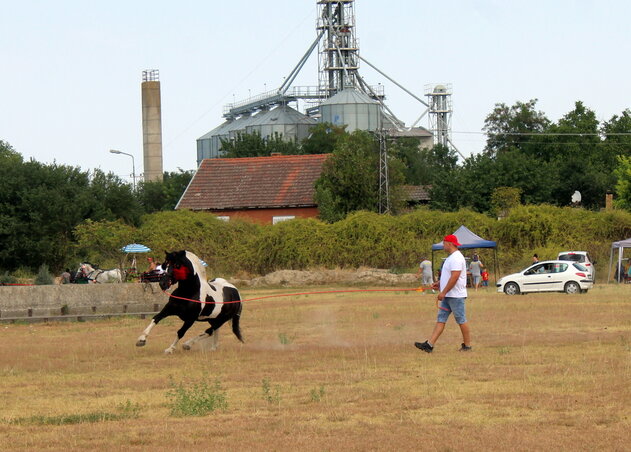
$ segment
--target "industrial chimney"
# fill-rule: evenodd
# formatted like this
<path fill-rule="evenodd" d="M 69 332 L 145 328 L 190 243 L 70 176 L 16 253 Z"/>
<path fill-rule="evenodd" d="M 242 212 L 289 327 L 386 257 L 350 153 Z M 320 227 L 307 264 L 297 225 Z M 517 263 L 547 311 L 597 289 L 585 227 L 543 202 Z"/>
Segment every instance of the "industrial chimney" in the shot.
<path fill-rule="evenodd" d="M 143 147 L 144 181 L 162 182 L 163 178 L 162 144 L 161 121 L 161 100 L 159 76 L 159 71 L 154 69 L 142 71 L 142 110 L 143 132 Z"/>

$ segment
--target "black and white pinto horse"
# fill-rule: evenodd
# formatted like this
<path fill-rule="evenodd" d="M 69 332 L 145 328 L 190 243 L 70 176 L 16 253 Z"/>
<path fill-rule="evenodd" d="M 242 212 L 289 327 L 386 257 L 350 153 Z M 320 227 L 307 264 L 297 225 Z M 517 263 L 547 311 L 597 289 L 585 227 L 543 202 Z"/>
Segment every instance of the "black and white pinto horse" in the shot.
<path fill-rule="evenodd" d="M 95 269 L 89 262 L 82 262 L 79 267 L 76 274 L 76 278 L 84 278 L 90 283 L 107 283 L 111 282 L 118 283 L 122 283 L 123 279 L 123 274 L 120 269 L 113 269 L 107 270 Z"/>
<path fill-rule="evenodd" d="M 144 346 L 151 331 L 163 318 L 170 316 L 178 316 L 184 323 L 177 333 L 176 340 L 163 352 L 170 354 L 174 352 L 178 343 L 183 337 L 189 328 L 197 321 L 209 322 L 210 326 L 205 332 L 183 343 L 183 350 L 190 350 L 191 346 L 201 340 L 208 338 L 212 340 L 211 347 L 214 351 L 217 347 L 218 337 L 217 330 L 228 320 L 232 320 L 232 330 L 238 339 L 243 342 L 240 330 L 239 321 L 242 309 L 242 305 L 240 295 L 236 287 L 220 277 L 207 282 L 205 269 L 198 257 L 191 252 L 182 250 L 166 253 L 166 259 L 162 266 L 165 272 L 160 281 L 160 287 L 164 290 L 177 283 L 177 288 L 172 292 L 168 302 L 161 311 L 153 319 L 137 340 L 136 346 Z"/>

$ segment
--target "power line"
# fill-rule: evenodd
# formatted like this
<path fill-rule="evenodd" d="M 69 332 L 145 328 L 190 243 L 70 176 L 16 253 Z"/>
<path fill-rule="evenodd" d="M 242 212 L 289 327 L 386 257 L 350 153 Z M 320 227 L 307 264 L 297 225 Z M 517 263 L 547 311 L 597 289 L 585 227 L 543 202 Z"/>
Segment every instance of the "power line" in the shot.
<path fill-rule="evenodd" d="M 452 133 L 457 134 L 491 135 L 497 135 L 526 136 L 596 136 L 600 137 L 605 136 L 631 136 L 631 132 L 593 133 L 563 133 L 541 132 L 499 132 L 493 133 L 481 131 L 480 132 L 470 131 L 452 131 Z"/>

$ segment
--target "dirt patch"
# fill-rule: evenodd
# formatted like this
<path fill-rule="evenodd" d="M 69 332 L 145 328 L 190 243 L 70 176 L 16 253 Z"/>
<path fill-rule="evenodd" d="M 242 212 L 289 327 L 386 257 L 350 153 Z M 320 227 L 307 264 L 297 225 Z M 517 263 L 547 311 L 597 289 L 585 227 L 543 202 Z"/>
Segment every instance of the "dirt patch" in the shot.
<path fill-rule="evenodd" d="M 384 285 L 388 286 L 413 285 L 420 283 L 416 275 L 410 273 L 394 274 L 390 270 L 380 269 L 361 268 L 356 270 L 337 269 L 309 270 L 304 271 L 294 270 L 282 270 L 248 280 L 244 279 L 234 279 L 230 281 L 238 287 L 256 287 L 279 286 L 289 287 L 313 285 L 325 285 L 339 283 L 347 285 Z"/>

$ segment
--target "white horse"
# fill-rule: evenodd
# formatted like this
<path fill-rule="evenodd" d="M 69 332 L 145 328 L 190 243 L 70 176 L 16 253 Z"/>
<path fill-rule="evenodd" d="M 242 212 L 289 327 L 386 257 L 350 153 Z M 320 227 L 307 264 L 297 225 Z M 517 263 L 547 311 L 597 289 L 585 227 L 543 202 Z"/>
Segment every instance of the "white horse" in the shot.
<path fill-rule="evenodd" d="M 122 283 L 123 279 L 123 275 L 120 269 L 114 269 L 106 270 L 96 269 L 88 262 L 80 263 L 76 278 L 86 278 L 89 283 L 108 283 L 112 282 L 117 283 Z"/>

